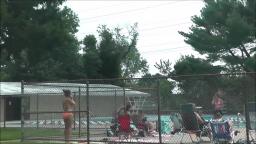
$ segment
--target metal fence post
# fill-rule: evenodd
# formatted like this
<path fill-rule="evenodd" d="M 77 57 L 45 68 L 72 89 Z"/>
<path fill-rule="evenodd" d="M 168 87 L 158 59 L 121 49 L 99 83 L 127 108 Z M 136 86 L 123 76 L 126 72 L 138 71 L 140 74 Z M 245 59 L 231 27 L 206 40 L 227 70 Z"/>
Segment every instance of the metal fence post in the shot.
<path fill-rule="evenodd" d="M 117 102 L 116 97 L 117 99 L 117 93 L 115 88 L 114 102 L 114 107 L 115 111 L 115 115 L 117 111 Z"/>
<path fill-rule="evenodd" d="M 3 99 L 4 103 L 3 101 L 4 109 L 4 128 L 6 128 L 6 97 L 4 95 Z"/>
<path fill-rule="evenodd" d="M 81 136 L 81 111 L 80 113 L 81 109 L 81 103 L 80 105 L 81 101 L 80 97 L 81 95 L 81 89 L 79 85 L 79 91 L 78 89 L 79 95 L 78 93 L 79 98 L 78 96 L 79 106 L 79 116 L 78 114 L 79 118 L 79 139 Z"/>
<path fill-rule="evenodd" d="M 73 128 L 75 131 L 76 127 L 76 112 L 73 112 L 74 116 L 73 117 L 73 124 L 74 122 Z M 74 99 L 76 98 L 76 93 L 74 91 L 74 95 L 73 98 L 76 102 L 78 100 Z M 76 107 L 74 107 L 74 111 L 76 111 Z"/>
<path fill-rule="evenodd" d="M 158 127 L 159 139 L 159 143 L 162 144 L 162 140 L 161 129 L 161 123 L 160 108 L 160 81 L 161 80 L 157 79 L 157 105 L 158 103 L 157 107 L 158 119 Z"/>
<path fill-rule="evenodd" d="M 21 84 L 21 97 L 22 95 L 21 104 L 21 142 L 25 141 L 24 140 L 24 118 L 25 114 L 24 116 L 25 110 L 25 108 L 24 103 L 25 105 L 24 100 L 25 100 L 24 93 L 24 82 L 22 79 Z"/>
<path fill-rule="evenodd" d="M 89 81 L 86 81 L 86 96 L 87 100 L 86 98 L 87 112 L 87 144 L 90 144 L 90 136 L 89 127 L 90 129 L 89 124 L 90 126 L 89 120 L 90 116 L 88 115 L 90 115 L 89 110 Z"/>
<path fill-rule="evenodd" d="M 249 144 L 250 144 L 249 135 L 249 119 L 250 121 L 248 111 L 248 105 L 246 101 L 245 106 L 245 114 L 246 128 L 246 143 Z"/>
<path fill-rule="evenodd" d="M 37 119 L 36 117 L 37 123 L 37 130 L 39 127 L 39 117 L 38 112 L 39 108 L 38 103 L 39 105 L 39 98 L 38 100 L 39 96 L 37 93 L 36 100 L 36 109 L 37 115 L 36 113 Z"/>
<path fill-rule="evenodd" d="M 126 107 L 126 97 L 125 88 L 123 86 L 123 96 L 124 100 L 123 98 L 124 107 Z"/>

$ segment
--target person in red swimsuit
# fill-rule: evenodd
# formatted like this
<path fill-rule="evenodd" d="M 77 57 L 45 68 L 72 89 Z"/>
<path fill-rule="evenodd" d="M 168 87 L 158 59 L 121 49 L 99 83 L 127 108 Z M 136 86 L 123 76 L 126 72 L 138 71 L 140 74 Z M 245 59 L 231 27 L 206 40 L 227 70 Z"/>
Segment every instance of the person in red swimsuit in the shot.
<path fill-rule="evenodd" d="M 65 124 L 65 128 L 64 133 L 66 143 L 69 143 L 70 141 L 71 134 L 72 132 L 72 128 L 73 114 L 72 112 L 75 106 L 75 101 L 74 101 L 72 96 L 71 95 L 71 91 L 69 90 L 63 90 L 65 98 L 64 97 L 63 104 L 63 111 L 64 109 L 63 115 L 63 119 Z"/>

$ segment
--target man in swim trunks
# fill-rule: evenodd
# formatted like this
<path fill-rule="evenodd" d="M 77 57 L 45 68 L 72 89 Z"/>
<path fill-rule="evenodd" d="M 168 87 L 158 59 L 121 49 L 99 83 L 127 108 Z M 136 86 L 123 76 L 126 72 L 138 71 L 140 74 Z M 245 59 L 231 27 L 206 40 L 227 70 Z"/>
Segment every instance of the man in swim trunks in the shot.
<path fill-rule="evenodd" d="M 65 125 L 64 136 L 65 134 L 65 139 L 66 143 L 69 143 L 72 131 L 72 124 L 73 118 L 73 114 L 72 112 L 75 106 L 75 101 L 74 101 L 72 96 L 71 95 L 71 91 L 69 90 L 63 90 L 65 98 L 64 97 L 63 104 L 63 108 L 64 112 L 63 113 L 63 117 Z"/>

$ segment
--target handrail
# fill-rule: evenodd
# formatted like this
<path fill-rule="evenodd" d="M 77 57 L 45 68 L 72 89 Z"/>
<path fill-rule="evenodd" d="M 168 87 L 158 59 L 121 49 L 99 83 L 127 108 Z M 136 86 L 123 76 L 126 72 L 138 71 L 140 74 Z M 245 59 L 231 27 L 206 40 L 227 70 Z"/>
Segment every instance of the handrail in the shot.
<path fill-rule="evenodd" d="M 59 113 L 70 112 L 75 113 L 84 112 L 89 113 L 89 111 L 41 111 L 39 112 L 28 112 L 22 113 L 23 115 L 26 114 L 46 114 L 49 113 L 47 114 L 55 113 Z"/>

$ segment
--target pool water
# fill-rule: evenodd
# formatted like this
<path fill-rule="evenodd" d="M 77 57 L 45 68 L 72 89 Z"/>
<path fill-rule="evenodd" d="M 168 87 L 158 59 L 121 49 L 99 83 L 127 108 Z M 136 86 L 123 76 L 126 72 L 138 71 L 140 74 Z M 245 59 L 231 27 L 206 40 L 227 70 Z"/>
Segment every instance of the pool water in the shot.
<path fill-rule="evenodd" d="M 245 128 L 245 117 L 241 116 L 238 117 L 237 115 L 227 115 L 223 116 L 224 121 L 225 120 L 228 120 L 232 122 L 235 129 L 236 128 Z M 158 118 L 157 115 L 146 115 L 148 121 L 157 121 Z M 201 117 L 203 117 L 205 121 L 210 122 L 213 118 L 213 116 L 211 115 L 204 115 Z M 167 115 L 162 115 L 161 118 L 166 119 L 166 116 L 170 117 Z"/>
<path fill-rule="evenodd" d="M 224 121 L 225 120 L 228 120 L 232 122 L 235 129 L 236 128 L 245 128 L 245 117 L 243 116 L 239 116 L 239 117 L 236 115 L 227 115 L 223 116 Z M 113 118 L 111 117 L 93 117 L 89 120 L 98 121 L 106 121 L 111 122 Z M 156 115 L 145 115 L 146 118 L 147 116 L 147 120 L 150 121 L 156 121 L 158 120 L 158 116 Z M 208 114 L 206 114 L 202 116 L 205 120 L 205 121 L 210 122 L 213 118 L 213 116 Z M 170 123 L 172 123 L 171 120 L 169 120 L 167 119 L 171 117 L 168 115 L 161 115 L 161 121 L 170 121 Z"/>
<path fill-rule="evenodd" d="M 245 118 L 244 116 L 230 115 L 224 115 L 223 118 L 224 120 L 228 120 L 232 122 L 234 127 L 237 128 L 245 128 L 246 124 Z M 205 121 L 209 122 L 210 121 L 214 118 L 213 117 L 212 115 L 205 115 L 201 116 L 205 119 Z"/>

